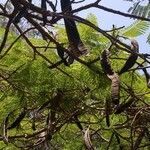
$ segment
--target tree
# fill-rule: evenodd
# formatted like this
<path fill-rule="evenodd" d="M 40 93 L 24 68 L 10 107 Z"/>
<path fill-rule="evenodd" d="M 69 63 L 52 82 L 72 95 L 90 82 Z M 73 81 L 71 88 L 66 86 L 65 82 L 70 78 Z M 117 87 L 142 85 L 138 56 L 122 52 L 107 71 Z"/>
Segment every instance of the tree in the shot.
<path fill-rule="evenodd" d="M 98 0 L 86 6 L 83 6 L 73 10 L 69 6 L 69 10 L 63 10 L 63 13 L 56 13 L 57 6 L 50 1 L 41 1 L 44 3 L 39 7 L 32 4 L 31 1 L 21 0 L 10 0 L 14 8 L 12 13 L 6 11 L 5 6 L 1 6 L 1 10 L 0 14 L 7 19 L 6 27 L 0 29 L 1 40 L 0 51 L 1 51 L 0 76 L 1 81 L 0 86 L 0 110 L 1 114 L 0 119 L 1 126 L 0 139 L 0 148 L 5 149 L 68 149 L 129 149 L 135 150 L 139 148 L 143 149 L 148 147 L 150 138 L 149 134 L 149 75 L 147 69 L 149 66 L 149 54 L 142 54 L 137 50 L 139 49 L 137 41 L 131 39 L 143 34 L 149 27 L 148 18 L 123 13 L 101 6 Z M 110 31 L 104 31 L 98 27 L 97 18 L 91 14 L 85 19 L 73 14 L 92 7 L 100 8 L 111 12 L 145 21 L 137 21 L 129 27 L 116 28 L 114 25 Z M 72 44 L 71 38 L 74 34 L 67 28 L 70 23 L 74 25 L 68 28 L 73 28 L 77 38 Z M 28 28 L 21 28 L 20 25 L 23 17 L 29 25 Z M 58 25 L 58 20 L 65 19 L 68 25 L 62 26 Z M 132 43 L 128 45 L 124 43 L 127 38 Z M 10 28 L 15 28 L 19 35 L 13 31 L 9 31 Z M 37 32 L 37 36 L 31 36 L 30 32 Z M 143 70 L 144 74 L 140 74 L 139 70 Z M 91 52 L 87 55 L 87 49 Z M 77 2 L 73 0 L 71 4 Z"/>

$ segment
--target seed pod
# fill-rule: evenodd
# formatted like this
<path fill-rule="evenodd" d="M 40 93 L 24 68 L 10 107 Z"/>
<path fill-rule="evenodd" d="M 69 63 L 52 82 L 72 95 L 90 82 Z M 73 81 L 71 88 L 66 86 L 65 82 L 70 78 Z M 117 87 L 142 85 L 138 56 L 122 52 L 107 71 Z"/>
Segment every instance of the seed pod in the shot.
<path fill-rule="evenodd" d="M 85 130 L 84 139 L 85 145 L 88 150 L 94 150 L 94 148 L 91 141 L 90 136 L 90 132 L 88 127 L 86 131 Z"/>
<path fill-rule="evenodd" d="M 10 112 L 5 119 L 4 119 L 2 127 L 3 133 L 2 138 L 3 136 L 3 140 L 5 144 L 8 144 L 8 138 L 7 133 L 8 119 L 10 115 Z"/>
<path fill-rule="evenodd" d="M 144 68 L 145 67 L 141 64 L 139 64 L 140 67 L 144 67 L 142 69 L 144 73 L 146 80 L 148 89 L 149 87 L 150 89 L 150 75 L 147 70 L 148 69 Z"/>
<path fill-rule="evenodd" d="M 119 77 L 113 70 L 110 64 L 109 59 L 109 52 L 108 50 L 104 50 L 102 53 L 101 58 L 101 65 L 104 72 L 111 81 L 112 82 L 111 85 L 111 95 L 112 101 L 115 105 L 119 104 L 120 92 L 120 82 Z"/>
<path fill-rule="evenodd" d="M 56 49 L 57 47 L 57 53 L 61 59 L 62 59 L 65 66 L 69 66 L 69 64 L 66 59 L 67 59 L 67 56 L 65 56 L 64 48 L 60 45 L 57 45 Z"/>
<path fill-rule="evenodd" d="M 112 81 L 111 88 L 111 95 L 113 104 L 118 105 L 119 104 L 120 92 L 120 83 L 119 76 L 115 73 L 112 75 L 108 75 L 108 76 L 111 80 Z"/>
<path fill-rule="evenodd" d="M 109 128 L 110 125 L 110 116 L 109 118 L 110 110 L 110 103 L 109 99 L 106 99 L 105 108 L 106 119 L 106 123 Z"/>
<path fill-rule="evenodd" d="M 74 56 L 78 57 L 82 55 L 86 55 L 88 52 L 87 48 L 85 47 L 80 38 L 79 32 L 78 31 L 74 20 L 72 19 L 65 18 L 64 20 L 65 24 L 66 31 L 69 43 L 69 45 L 68 49 Z M 72 8 L 71 5 L 71 1 L 69 0 L 61 0 L 61 8 L 63 13 L 66 14 L 71 15 Z M 73 63 L 74 59 L 73 56 L 69 56 L 70 58 L 68 60 L 69 64 Z"/>
<path fill-rule="evenodd" d="M 110 75 L 110 76 L 114 74 L 114 72 L 112 68 L 111 67 L 109 60 L 109 51 L 108 50 L 104 50 L 102 53 L 101 58 L 101 65 L 103 70 L 105 74 Z"/>
<path fill-rule="evenodd" d="M 135 53 L 138 52 L 139 52 L 139 46 L 137 41 L 136 40 L 132 40 L 131 43 L 131 48 L 133 51 L 133 53 L 131 53 L 126 62 L 122 68 L 119 73 L 120 74 L 127 72 L 132 66 L 133 68 L 134 63 L 135 64 L 138 57 L 139 56 Z"/>

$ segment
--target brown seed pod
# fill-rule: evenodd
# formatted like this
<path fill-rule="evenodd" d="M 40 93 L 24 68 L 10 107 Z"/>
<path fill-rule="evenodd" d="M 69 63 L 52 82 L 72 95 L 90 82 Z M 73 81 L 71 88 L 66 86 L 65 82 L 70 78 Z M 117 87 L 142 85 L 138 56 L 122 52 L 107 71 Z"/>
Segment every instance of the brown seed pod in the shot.
<path fill-rule="evenodd" d="M 145 75 L 147 83 L 147 87 L 150 88 L 150 75 L 146 69 L 145 67 L 143 70 L 143 71 Z"/>
<path fill-rule="evenodd" d="M 110 64 L 109 59 L 109 52 L 108 50 L 104 50 L 102 53 L 101 60 L 101 65 L 104 72 L 111 81 L 112 82 L 111 85 L 111 93 L 112 101 L 115 105 L 119 104 L 119 99 L 120 95 L 119 97 L 120 91 L 120 82 L 118 74 L 114 72 Z"/>
<path fill-rule="evenodd" d="M 120 82 L 119 77 L 117 73 L 112 74 L 114 75 L 106 75 L 110 78 L 108 79 L 111 79 L 112 82 L 111 87 L 111 93 L 112 101 L 115 105 L 119 104 L 120 92 Z"/>
<path fill-rule="evenodd" d="M 84 142 L 87 149 L 88 150 L 94 150 L 94 148 L 91 141 L 90 136 L 90 135 L 89 126 L 85 132 L 84 137 Z"/>
<path fill-rule="evenodd" d="M 149 87 L 150 89 L 150 75 L 146 68 L 143 68 L 145 67 L 141 64 L 137 64 L 141 67 L 142 67 L 142 69 L 144 73 L 146 80 L 148 89 Z"/>
<path fill-rule="evenodd" d="M 69 45 L 68 49 L 74 56 L 78 57 L 82 55 L 86 55 L 88 52 L 87 48 L 85 47 L 80 38 L 79 32 L 78 31 L 74 20 L 72 19 L 65 18 L 64 20 L 65 24 L 66 31 L 69 43 Z M 69 14 L 70 16 L 72 9 L 71 4 L 71 0 L 63 0 L 59 1 L 61 2 L 61 6 L 62 12 L 65 14 Z M 69 56 L 68 62 L 69 64 L 73 63 L 74 59 L 73 56 Z"/>
<path fill-rule="evenodd" d="M 61 45 L 57 45 L 56 47 L 58 56 L 61 58 L 65 66 L 68 66 L 69 65 L 67 61 L 67 57 L 65 55 L 64 49 Z"/>
<path fill-rule="evenodd" d="M 131 53 L 126 62 L 122 68 L 119 73 L 120 74 L 127 72 L 130 68 L 132 68 L 134 64 L 135 64 L 138 57 L 139 56 L 135 53 L 138 52 L 139 52 L 139 46 L 137 41 L 135 40 L 131 40 L 131 48 L 133 51 L 133 53 Z"/>
<path fill-rule="evenodd" d="M 8 121 L 10 114 L 10 112 L 4 120 L 2 125 L 3 135 L 2 135 L 4 143 L 7 144 L 8 144 L 8 140 L 7 131 Z"/>
<path fill-rule="evenodd" d="M 106 120 L 106 124 L 109 128 L 110 124 L 110 116 L 109 118 L 111 108 L 110 107 L 111 103 L 110 105 L 110 101 L 107 97 L 105 104 L 105 110 Z"/>
<path fill-rule="evenodd" d="M 109 51 L 108 50 L 104 50 L 102 53 L 101 58 L 101 65 L 103 70 L 105 74 L 109 75 L 113 75 L 114 73 L 113 69 L 111 67 L 109 60 Z"/>

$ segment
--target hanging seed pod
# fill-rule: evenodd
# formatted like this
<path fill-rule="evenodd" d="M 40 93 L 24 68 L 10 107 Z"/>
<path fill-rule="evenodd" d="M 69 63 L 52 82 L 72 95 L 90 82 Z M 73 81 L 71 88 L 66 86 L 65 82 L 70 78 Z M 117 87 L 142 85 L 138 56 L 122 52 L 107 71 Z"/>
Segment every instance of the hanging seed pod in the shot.
<path fill-rule="evenodd" d="M 85 132 L 84 137 L 85 147 L 86 145 L 87 150 L 94 150 L 94 148 L 91 141 L 90 136 L 90 135 L 89 126 Z"/>
<path fill-rule="evenodd" d="M 120 82 L 119 77 L 113 70 L 110 64 L 109 59 L 109 52 L 108 50 L 104 50 L 102 53 L 101 58 L 101 65 L 104 72 L 111 81 L 112 82 L 111 85 L 111 95 L 112 101 L 115 105 L 119 104 L 119 100 L 120 96 L 119 97 L 120 91 Z"/>
<path fill-rule="evenodd" d="M 131 48 L 133 52 L 134 53 L 131 53 L 126 62 L 122 68 L 119 73 L 121 76 L 121 74 L 126 72 L 131 68 L 132 68 L 134 64 L 135 64 L 138 57 L 139 56 L 135 53 L 139 52 L 139 46 L 137 41 L 136 40 L 132 40 L 131 43 Z"/>
<path fill-rule="evenodd" d="M 7 131 L 8 121 L 10 114 L 10 112 L 4 120 L 2 125 L 3 135 L 2 135 L 4 143 L 7 144 L 8 144 L 8 140 Z"/>
<path fill-rule="evenodd" d="M 113 104 L 118 105 L 119 104 L 120 92 L 120 82 L 118 74 L 114 73 L 113 75 L 107 75 L 111 80 L 112 81 L 111 88 L 111 95 Z"/>
<path fill-rule="evenodd" d="M 61 58 L 65 66 L 69 66 L 69 63 L 67 61 L 67 56 L 65 56 L 65 53 L 63 47 L 61 45 L 57 45 L 56 47 L 57 49 L 57 53 L 60 58 Z"/>
<path fill-rule="evenodd" d="M 144 73 L 146 80 L 148 89 L 149 87 L 150 89 L 150 75 L 147 70 L 148 69 L 144 68 L 145 67 L 141 64 L 139 64 L 140 67 L 144 67 L 142 69 Z"/>
<path fill-rule="evenodd" d="M 150 88 L 150 75 L 147 71 L 145 67 L 143 70 L 146 78 L 147 83 L 147 87 Z"/>
<path fill-rule="evenodd" d="M 110 105 L 110 101 L 107 97 L 105 105 L 105 110 L 106 120 L 106 124 L 109 128 L 110 124 L 110 116 L 109 118 L 110 112 L 110 108 L 111 110 Z"/>
<path fill-rule="evenodd" d="M 112 68 L 111 67 L 109 60 L 109 56 L 110 52 L 108 50 L 104 50 L 102 53 L 101 58 L 101 65 L 103 70 L 105 74 L 109 75 L 113 75 L 114 73 Z"/>
<path fill-rule="evenodd" d="M 66 31 L 69 43 L 69 45 L 68 50 L 76 57 L 78 57 L 82 55 L 86 55 L 88 52 L 87 48 L 85 46 L 82 42 L 80 38 L 79 32 L 78 31 L 74 20 L 69 18 L 70 19 L 66 18 L 64 19 Z M 71 12 L 72 11 L 71 2 L 70 0 L 63 0 L 59 1 L 61 2 L 61 8 L 63 13 L 68 15 L 72 15 Z M 73 56 L 69 56 L 68 63 L 71 64 L 72 64 L 74 60 Z"/>

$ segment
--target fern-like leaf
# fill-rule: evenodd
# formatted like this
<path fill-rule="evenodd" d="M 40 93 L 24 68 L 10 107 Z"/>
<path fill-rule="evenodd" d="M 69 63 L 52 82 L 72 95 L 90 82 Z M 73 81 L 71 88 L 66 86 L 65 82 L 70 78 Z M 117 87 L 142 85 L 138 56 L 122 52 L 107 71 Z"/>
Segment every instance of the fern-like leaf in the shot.
<path fill-rule="evenodd" d="M 126 29 L 122 30 L 122 34 L 125 36 L 133 38 L 139 36 L 143 34 L 149 29 L 150 25 L 150 23 L 145 21 L 137 21 L 135 22 L 128 27 Z"/>

